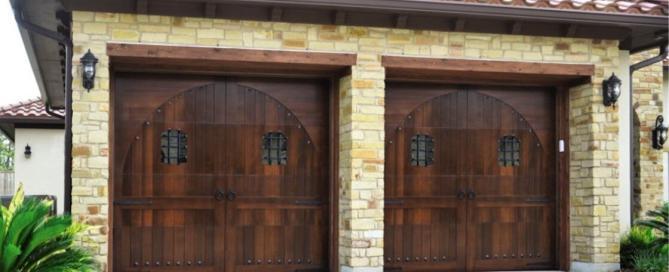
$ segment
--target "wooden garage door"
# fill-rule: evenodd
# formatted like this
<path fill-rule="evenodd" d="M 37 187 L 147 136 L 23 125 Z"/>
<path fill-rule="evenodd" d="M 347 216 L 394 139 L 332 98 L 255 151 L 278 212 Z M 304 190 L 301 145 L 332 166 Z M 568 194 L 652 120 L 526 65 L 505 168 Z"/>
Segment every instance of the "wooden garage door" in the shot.
<path fill-rule="evenodd" d="M 115 271 L 170 271 L 179 270 L 206 271 L 286 271 L 324 269 L 328 267 L 329 216 L 328 83 L 314 80 L 285 80 L 181 77 L 171 76 L 118 74 L 114 83 L 114 230 L 113 258 Z"/>
<path fill-rule="evenodd" d="M 489 270 L 521 270 L 554 268 L 556 264 L 555 151 L 555 112 L 554 93 L 550 90 L 521 88 L 459 87 L 403 83 L 390 83 L 387 92 L 385 194 L 386 199 L 385 220 L 385 265 L 388 270 L 398 269 L 402 271 Z"/>

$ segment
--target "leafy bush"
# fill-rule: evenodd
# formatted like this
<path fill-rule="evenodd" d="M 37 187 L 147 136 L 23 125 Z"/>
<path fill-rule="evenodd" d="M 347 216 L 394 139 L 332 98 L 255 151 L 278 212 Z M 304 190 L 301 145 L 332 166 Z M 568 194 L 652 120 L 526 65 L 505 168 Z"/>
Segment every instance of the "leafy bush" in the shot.
<path fill-rule="evenodd" d="M 633 257 L 633 262 L 635 271 L 642 272 L 664 272 L 668 271 L 669 267 L 669 255 L 663 254 L 654 250 L 646 250 L 640 252 Z"/>
<path fill-rule="evenodd" d="M 6 272 L 61 271 L 65 272 L 86 271 L 95 271 L 97 267 L 91 254 L 73 245 L 75 235 L 81 232 L 85 226 L 73 222 L 70 216 L 56 216 L 50 217 L 49 213 L 52 202 L 33 199 L 24 199 L 23 185 L 20 185 L 8 208 L 0 205 L 0 272 Z"/>
<path fill-rule="evenodd" d="M 620 253 L 621 261 L 621 266 L 624 268 L 634 268 L 634 257 L 643 252 L 648 250 L 652 248 L 653 241 L 655 240 L 655 236 L 653 233 L 652 229 L 646 227 L 640 226 L 633 226 L 621 239 Z"/>
<path fill-rule="evenodd" d="M 658 250 L 669 243 L 669 202 L 665 203 L 659 208 L 655 210 L 648 211 L 647 214 L 650 218 L 645 219 L 637 221 L 636 224 L 650 228 L 660 234 L 653 242 L 653 247 Z"/>
<path fill-rule="evenodd" d="M 669 268 L 669 242 L 667 238 L 669 237 L 669 203 L 664 203 L 660 208 L 647 212 L 648 218 L 636 221 L 635 224 L 629 232 L 622 237 L 620 250 L 621 264 L 622 268 L 633 269 L 636 271 L 659 272 L 667 272 Z"/>

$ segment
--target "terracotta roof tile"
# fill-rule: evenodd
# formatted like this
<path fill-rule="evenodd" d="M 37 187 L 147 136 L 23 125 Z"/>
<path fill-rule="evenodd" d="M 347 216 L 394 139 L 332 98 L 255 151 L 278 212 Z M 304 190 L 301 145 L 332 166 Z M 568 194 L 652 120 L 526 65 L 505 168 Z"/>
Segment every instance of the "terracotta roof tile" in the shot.
<path fill-rule="evenodd" d="M 44 103 L 38 98 L 30 99 L 31 100 L 21 102 L 17 104 L 11 104 L 1 107 L 0 108 L 0 117 L 17 117 L 21 118 L 28 117 L 53 117 L 47 113 Z M 54 111 L 60 114 L 64 114 L 64 110 L 56 110 Z"/>
<path fill-rule="evenodd" d="M 444 0 L 447 1 L 452 1 L 485 4 L 527 7 L 546 8 L 565 9 L 600 12 L 635 14 L 640 14 L 658 16 L 667 16 L 669 8 L 669 0 Z"/>

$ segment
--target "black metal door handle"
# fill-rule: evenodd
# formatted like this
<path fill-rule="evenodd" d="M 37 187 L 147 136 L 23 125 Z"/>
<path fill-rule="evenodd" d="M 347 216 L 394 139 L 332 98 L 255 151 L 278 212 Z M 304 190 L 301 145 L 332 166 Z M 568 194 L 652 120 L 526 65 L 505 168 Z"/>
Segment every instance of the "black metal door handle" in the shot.
<path fill-rule="evenodd" d="M 226 194 L 225 194 L 224 190 L 218 189 L 214 196 L 214 197 L 217 201 L 221 201 L 225 199 Z"/>
<path fill-rule="evenodd" d="M 236 193 L 233 191 L 229 191 L 227 195 L 227 199 L 230 201 L 232 201 L 236 199 Z"/>
<path fill-rule="evenodd" d="M 466 195 L 464 191 L 462 191 L 462 190 L 457 193 L 457 198 L 460 199 L 464 199 Z"/>
<path fill-rule="evenodd" d="M 474 199 L 476 198 L 476 194 L 475 192 L 470 190 L 467 194 L 467 198 L 470 199 Z"/>

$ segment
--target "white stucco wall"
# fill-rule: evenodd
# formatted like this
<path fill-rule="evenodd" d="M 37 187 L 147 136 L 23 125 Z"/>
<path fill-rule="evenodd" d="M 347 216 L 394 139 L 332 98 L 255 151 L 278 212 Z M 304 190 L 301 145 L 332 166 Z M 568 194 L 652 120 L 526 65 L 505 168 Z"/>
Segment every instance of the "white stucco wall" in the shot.
<path fill-rule="evenodd" d="M 15 146 L 16 150 L 15 159 L 15 176 L 16 186 L 21 181 L 24 185 L 26 195 L 36 195 L 40 194 L 53 195 L 57 196 L 57 208 L 59 213 L 63 213 L 64 185 L 64 129 L 39 129 L 17 128 L 15 131 Z M 30 158 L 26 158 L 24 154 L 25 147 L 29 143 L 33 154 Z"/>

